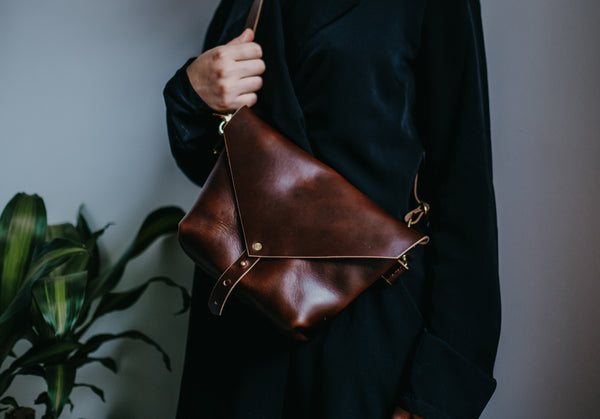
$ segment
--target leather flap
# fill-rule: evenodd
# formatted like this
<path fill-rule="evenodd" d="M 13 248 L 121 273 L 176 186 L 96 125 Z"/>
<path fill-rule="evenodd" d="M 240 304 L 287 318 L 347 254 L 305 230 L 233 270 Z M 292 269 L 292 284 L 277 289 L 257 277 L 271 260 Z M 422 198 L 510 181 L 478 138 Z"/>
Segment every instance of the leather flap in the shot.
<path fill-rule="evenodd" d="M 383 258 L 396 259 L 420 242 L 425 242 L 427 238 L 386 213 L 337 173 L 276 132 L 246 107 L 241 107 L 225 127 L 225 143 L 239 215 L 248 254 L 257 257 L 338 258 Z"/>

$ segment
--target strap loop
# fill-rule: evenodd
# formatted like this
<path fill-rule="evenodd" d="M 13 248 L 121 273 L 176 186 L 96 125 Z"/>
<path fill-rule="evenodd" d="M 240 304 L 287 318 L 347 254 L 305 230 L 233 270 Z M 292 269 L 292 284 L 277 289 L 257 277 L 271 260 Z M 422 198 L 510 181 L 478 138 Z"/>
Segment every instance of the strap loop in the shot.
<path fill-rule="evenodd" d="M 427 202 L 421 201 L 418 195 L 417 187 L 418 181 L 418 173 L 415 177 L 414 188 L 414 193 L 415 199 L 418 204 L 417 208 L 414 209 L 405 215 L 404 220 L 407 223 L 408 227 L 412 227 L 419 223 L 424 216 L 427 216 L 430 210 L 430 206 Z"/>

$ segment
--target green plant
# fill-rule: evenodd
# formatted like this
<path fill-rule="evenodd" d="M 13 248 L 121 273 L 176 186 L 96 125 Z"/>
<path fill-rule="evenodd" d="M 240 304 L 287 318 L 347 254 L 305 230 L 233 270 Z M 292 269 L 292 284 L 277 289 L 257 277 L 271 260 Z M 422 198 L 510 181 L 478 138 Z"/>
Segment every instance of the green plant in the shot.
<path fill-rule="evenodd" d="M 125 338 L 137 340 L 150 345 L 160 352 L 166 368 L 170 370 L 170 359 L 160 345 L 143 333 L 133 330 L 116 333 L 104 333 L 89 337 L 85 334 L 98 318 L 111 312 L 125 310 L 133 306 L 151 284 L 160 283 L 180 290 L 183 300 L 181 313 L 188 311 L 190 299 L 188 291 L 167 277 L 155 277 L 128 291 L 115 292 L 129 261 L 141 254 L 159 237 L 175 232 L 184 212 L 179 208 L 170 206 L 156 209 L 146 217 L 130 245 L 114 264 L 104 268 L 97 242 L 108 226 L 92 232 L 80 208 L 76 224 L 47 225 L 45 203 L 39 196 L 18 193 L 6 206 L 0 217 L 0 369 L 0 405 L 18 407 L 14 398 L 5 395 L 16 375 L 29 375 L 44 378 L 47 390 L 34 401 L 47 407 L 44 418 L 59 418 L 66 404 L 73 405 L 69 398 L 74 387 L 87 387 L 104 400 L 104 392 L 95 385 L 75 382 L 78 369 L 91 363 L 98 363 L 116 373 L 118 364 L 110 357 L 94 357 L 93 353 L 107 342 Z M 14 353 L 15 344 L 23 339 L 29 342 L 28 349 L 19 354 Z"/>

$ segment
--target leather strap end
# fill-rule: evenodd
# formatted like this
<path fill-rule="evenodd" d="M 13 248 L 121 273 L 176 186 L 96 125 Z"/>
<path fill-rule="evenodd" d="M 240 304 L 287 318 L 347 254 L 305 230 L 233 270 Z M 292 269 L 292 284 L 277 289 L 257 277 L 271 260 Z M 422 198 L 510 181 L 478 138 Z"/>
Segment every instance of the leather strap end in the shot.
<path fill-rule="evenodd" d="M 263 0 L 255 0 L 252 5 L 245 26 L 246 29 L 249 28 L 256 32 L 256 30 L 260 16 L 263 4 Z"/>
<path fill-rule="evenodd" d="M 392 267 L 387 270 L 381 277 L 384 280 L 391 286 L 399 276 L 408 270 L 408 266 L 405 261 L 401 258 L 399 258 Z"/>
<path fill-rule="evenodd" d="M 221 316 L 225 305 L 225 304 L 235 287 L 254 266 L 260 259 L 255 257 L 248 256 L 247 252 L 245 250 L 240 257 L 224 272 L 216 282 L 211 292 L 208 303 L 209 310 L 214 315 Z"/>

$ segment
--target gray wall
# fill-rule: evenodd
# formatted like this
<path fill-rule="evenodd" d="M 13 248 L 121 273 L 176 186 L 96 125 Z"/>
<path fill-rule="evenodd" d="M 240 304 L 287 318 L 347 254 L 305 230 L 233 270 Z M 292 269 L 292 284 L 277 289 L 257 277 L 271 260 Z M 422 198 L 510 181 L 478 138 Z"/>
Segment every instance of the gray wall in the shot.
<path fill-rule="evenodd" d="M 594 0 L 482 0 L 488 56 L 496 189 L 499 219 L 503 308 L 503 326 L 496 371 L 499 386 L 483 418 L 595 418 L 600 404 L 600 344 L 598 296 L 600 269 L 600 227 L 593 215 L 600 210 L 598 109 L 600 104 L 598 31 L 599 6 Z M 109 258 L 117 258 L 147 212 L 159 205 L 176 204 L 188 209 L 197 190 L 177 169 L 167 146 L 161 88 L 187 57 L 197 54 L 216 1 L 159 0 L 0 0 L 0 207 L 18 190 L 41 194 L 46 201 L 50 222 L 73 221 L 79 204 L 85 205 L 95 228 L 114 222 L 102 241 Z M 172 418 L 181 374 L 187 316 L 172 317 L 179 301 L 176 293 L 157 288 L 147 294 L 134 311 L 108 316 L 93 331 L 100 332 L 138 328 L 162 343 L 173 359 L 173 372 L 165 372 L 155 351 L 130 341 L 107 346 L 101 353 L 117 357 L 121 370 L 117 377 L 93 365 L 83 370 L 79 381 L 95 382 L 106 390 L 106 404 L 84 389 L 74 391 L 74 417 L 105 418 Z M 152 275 L 166 274 L 189 288 L 193 269 L 172 238 L 159 242 L 129 267 L 122 289 Z M 30 380 L 18 380 L 14 392 L 27 404 L 42 388 Z"/>
<path fill-rule="evenodd" d="M 600 135 L 598 129 L 600 94 L 599 3 L 593 0 L 484 0 L 482 3 L 488 55 L 495 173 L 499 218 L 502 293 L 503 297 L 503 326 L 496 370 L 499 387 L 486 411 L 485 418 L 598 418 L 600 405 L 600 305 L 597 300 L 600 289 L 600 223 L 597 218 L 600 208 Z"/>

